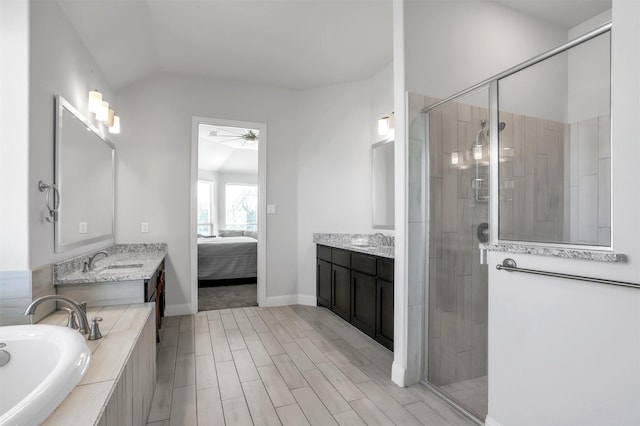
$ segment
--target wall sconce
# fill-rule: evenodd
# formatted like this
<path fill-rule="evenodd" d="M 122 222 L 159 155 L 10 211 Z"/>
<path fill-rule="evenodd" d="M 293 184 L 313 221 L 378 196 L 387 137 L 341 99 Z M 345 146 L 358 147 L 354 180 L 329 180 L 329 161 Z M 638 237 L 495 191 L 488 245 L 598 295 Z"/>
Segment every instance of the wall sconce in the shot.
<path fill-rule="evenodd" d="M 394 134 L 395 128 L 395 123 L 394 114 L 393 112 L 387 116 L 383 117 L 378 120 L 378 135 L 383 136 L 387 136 L 392 139 Z"/>
<path fill-rule="evenodd" d="M 88 99 L 88 111 L 94 114 L 96 119 L 103 122 L 105 126 L 109 129 L 109 133 L 118 134 L 120 133 L 120 118 L 115 114 L 114 110 L 109 108 L 109 103 L 104 100 L 101 93 L 97 90 L 93 90 L 89 92 Z"/>
<path fill-rule="evenodd" d="M 459 163 L 459 156 L 457 152 L 453 152 L 451 155 L 451 164 L 454 165 L 458 165 Z"/>

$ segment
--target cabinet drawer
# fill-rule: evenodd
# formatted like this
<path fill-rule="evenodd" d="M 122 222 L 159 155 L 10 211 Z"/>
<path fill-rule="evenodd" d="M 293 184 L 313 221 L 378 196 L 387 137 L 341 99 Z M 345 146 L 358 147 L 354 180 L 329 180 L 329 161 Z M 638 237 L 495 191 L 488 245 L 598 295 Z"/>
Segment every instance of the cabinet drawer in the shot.
<path fill-rule="evenodd" d="M 394 282 L 394 261 L 390 259 L 377 258 L 377 276 L 380 278 L 389 282 Z"/>
<path fill-rule="evenodd" d="M 317 245 L 317 258 L 324 260 L 328 262 L 331 262 L 331 248 L 326 246 L 321 245 Z"/>
<path fill-rule="evenodd" d="M 376 258 L 372 256 L 364 254 L 354 252 L 352 255 L 352 259 L 351 268 L 356 271 L 362 272 L 367 274 L 374 275 L 376 274 Z"/>
<path fill-rule="evenodd" d="M 332 254 L 331 263 L 335 264 L 349 268 L 351 267 L 351 254 L 349 251 L 335 248 L 331 248 Z"/>

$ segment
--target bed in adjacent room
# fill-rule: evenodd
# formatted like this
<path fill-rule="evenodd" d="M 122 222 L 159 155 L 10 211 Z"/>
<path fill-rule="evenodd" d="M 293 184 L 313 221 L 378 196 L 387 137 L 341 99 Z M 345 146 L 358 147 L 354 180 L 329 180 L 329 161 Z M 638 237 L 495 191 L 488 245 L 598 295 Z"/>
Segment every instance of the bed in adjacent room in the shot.
<path fill-rule="evenodd" d="M 240 281 L 257 278 L 257 240 L 251 236 L 244 236 L 213 237 L 198 237 L 198 279 L 200 282 L 205 281 L 216 282 L 234 280 Z"/>

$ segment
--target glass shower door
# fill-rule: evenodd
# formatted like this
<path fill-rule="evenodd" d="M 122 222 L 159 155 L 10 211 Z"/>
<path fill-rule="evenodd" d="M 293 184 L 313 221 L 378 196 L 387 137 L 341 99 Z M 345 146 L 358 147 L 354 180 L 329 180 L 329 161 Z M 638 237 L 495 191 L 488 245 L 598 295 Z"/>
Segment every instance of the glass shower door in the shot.
<path fill-rule="evenodd" d="M 446 103 L 427 111 L 429 159 L 429 246 L 427 375 L 427 382 L 482 421 L 487 414 L 487 291 L 488 273 L 487 266 L 480 263 L 479 243 L 488 240 L 489 204 L 489 89 L 485 88 L 470 95 Z"/>

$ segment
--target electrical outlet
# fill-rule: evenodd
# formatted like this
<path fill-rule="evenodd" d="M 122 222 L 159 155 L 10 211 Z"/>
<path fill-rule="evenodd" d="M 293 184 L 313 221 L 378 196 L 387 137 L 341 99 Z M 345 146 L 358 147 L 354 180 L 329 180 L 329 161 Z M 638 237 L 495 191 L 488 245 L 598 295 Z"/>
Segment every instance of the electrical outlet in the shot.
<path fill-rule="evenodd" d="M 80 222 L 79 225 L 79 233 L 84 234 L 88 233 L 88 226 L 87 222 Z"/>
<path fill-rule="evenodd" d="M 267 213 L 270 214 L 276 214 L 277 210 L 277 206 L 274 204 L 268 204 L 267 207 Z"/>
<path fill-rule="evenodd" d="M 148 233 L 149 231 L 149 223 L 147 222 L 142 222 L 141 227 L 141 232 L 144 233 Z"/>

